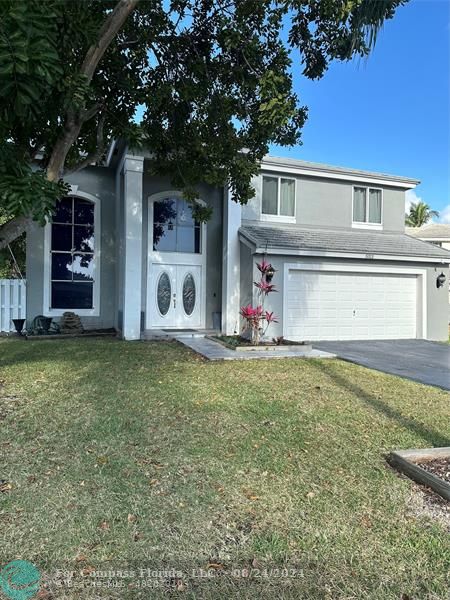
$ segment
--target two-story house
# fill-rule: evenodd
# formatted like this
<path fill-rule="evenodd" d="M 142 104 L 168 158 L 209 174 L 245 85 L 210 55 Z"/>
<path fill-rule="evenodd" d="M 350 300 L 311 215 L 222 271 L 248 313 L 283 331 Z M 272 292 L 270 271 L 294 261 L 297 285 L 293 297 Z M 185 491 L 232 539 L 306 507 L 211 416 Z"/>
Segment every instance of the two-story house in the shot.
<path fill-rule="evenodd" d="M 267 156 L 254 183 L 256 195 L 245 207 L 234 202 L 228 190 L 199 184 L 200 202 L 213 208 L 212 218 L 204 225 L 195 221 L 181 193 L 173 189 L 168 179 L 150 174 L 151 153 L 133 154 L 117 143 L 104 166 L 91 167 L 69 177 L 72 192 L 58 204 L 53 219 L 44 228 L 34 225 L 27 235 L 27 309 L 29 321 L 41 314 L 57 319 L 67 310 L 80 314 L 85 328 L 115 327 L 126 340 L 140 339 L 146 331 L 187 329 L 200 331 L 219 326 L 226 335 L 239 332 L 241 325 L 239 310 L 242 305 L 259 302 L 253 282 L 258 278 L 257 264 L 264 256 L 276 270 L 273 280 L 278 292 L 267 297 L 265 308 L 274 311 L 279 321 L 271 326 L 270 334 L 296 340 L 423 338 L 437 340 L 448 339 L 448 311 L 446 287 L 439 284 L 441 273 L 448 282 L 450 252 L 405 235 L 404 218 L 405 192 L 418 184 L 415 179 Z"/>

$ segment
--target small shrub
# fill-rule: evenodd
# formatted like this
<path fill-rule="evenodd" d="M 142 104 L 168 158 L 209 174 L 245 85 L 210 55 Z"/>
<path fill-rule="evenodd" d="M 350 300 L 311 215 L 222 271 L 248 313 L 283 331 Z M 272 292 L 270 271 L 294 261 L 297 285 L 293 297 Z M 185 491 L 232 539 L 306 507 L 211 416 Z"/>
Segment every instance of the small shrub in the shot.
<path fill-rule="evenodd" d="M 258 345 L 261 339 L 265 334 L 270 324 L 278 321 L 273 312 L 264 309 L 264 301 L 268 294 L 277 291 L 275 285 L 271 283 L 275 270 L 271 264 L 264 260 L 260 263 L 257 263 L 257 267 L 261 274 L 260 280 L 253 283 L 258 290 L 258 293 L 261 299 L 261 303 L 254 307 L 250 304 L 246 306 L 241 307 L 240 313 L 244 321 L 243 332 L 249 332 L 252 344 Z"/>

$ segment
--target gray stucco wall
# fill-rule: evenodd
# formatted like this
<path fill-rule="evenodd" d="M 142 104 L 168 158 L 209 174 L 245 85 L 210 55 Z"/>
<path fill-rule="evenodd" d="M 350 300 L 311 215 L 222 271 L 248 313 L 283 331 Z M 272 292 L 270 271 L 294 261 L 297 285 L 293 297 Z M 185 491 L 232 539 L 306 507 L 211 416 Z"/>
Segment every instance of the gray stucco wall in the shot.
<path fill-rule="evenodd" d="M 253 300 L 254 262 L 253 254 L 250 248 L 241 242 L 240 249 L 241 266 L 240 269 L 240 306 L 245 306 L 254 302 L 254 298 Z"/>
<path fill-rule="evenodd" d="M 243 207 L 242 214 L 243 221 L 260 221 L 262 186 L 262 175 L 296 178 L 296 224 L 304 226 L 348 229 L 352 227 L 353 186 L 365 186 L 365 184 L 314 177 L 298 176 L 292 176 L 280 173 L 262 172 L 259 176 L 255 177 L 252 183 L 256 191 L 255 198 Z M 383 191 L 383 230 L 404 232 L 405 196 L 405 191 L 401 189 L 380 186 L 370 184 L 369 187 L 381 187 Z"/>
<path fill-rule="evenodd" d="M 443 270 L 448 282 L 449 274 L 449 265 L 392 261 L 370 261 L 371 266 L 397 267 L 413 269 L 426 269 L 427 289 L 426 293 L 427 301 L 427 309 L 426 313 L 427 323 L 427 339 L 441 341 L 448 341 L 448 295 L 446 287 L 436 289 L 436 278 Z M 283 287 L 284 267 L 286 263 L 312 263 L 325 262 L 330 264 L 367 265 L 367 261 L 339 259 L 330 259 L 325 260 L 315 257 L 302 257 L 269 255 L 265 258 L 274 266 L 276 272 L 272 282 L 276 285 L 278 293 L 269 294 L 265 302 L 265 309 L 273 311 L 279 319 L 278 323 L 271 324 L 267 333 L 270 337 L 283 335 L 283 299 L 284 291 Z M 255 264 L 261 260 L 262 255 L 252 255 L 253 272 L 251 281 L 258 280 L 260 275 Z M 253 301 L 255 305 L 260 301 L 255 288 L 253 288 Z"/>
<path fill-rule="evenodd" d="M 222 240 L 223 190 L 206 184 L 200 184 L 197 188 L 200 199 L 213 209 L 212 218 L 207 222 L 206 275 L 206 304 L 205 315 L 207 328 L 213 328 L 213 312 L 221 312 L 222 266 Z M 143 237 L 143 253 L 145 265 L 143 269 L 142 302 L 143 311 L 145 312 L 147 292 L 148 220 L 148 200 L 151 195 L 162 192 L 174 190 L 169 178 L 153 176 L 148 170 L 149 166 L 145 161 L 145 167 L 143 189 L 143 226 L 144 230 Z"/>
<path fill-rule="evenodd" d="M 112 170 L 105 168 L 89 168 L 65 178 L 67 182 L 78 187 L 78 191 L 88 193 L 100 199 L 101 242 L 100 251 L 100 307 L 99 316 L 82 317 L 82 321 L 85 328 L 107 328 L 115 326 L 115 303 L 116 291 L 115 268 L 116 253 L 115 242 L 115 175 Z M 44 228 L 34 224 L 27 233 L 27 325 L 30 325 L 34 317 L 45 312 L 43 304 L 44 286 Z M 55 321 L 60 320 L 55 316 Z"/>
<path fill-rule="evenodd" d="M 115 210 L 116 218 L 116 250 L 115 259 L 116 263 L 115 278 L 116 285 L 115 298 L 115 326 L 118 331 L 122 331 L 123 319 L 123 309 L 124 299 L 123 295 L 124 275 L 124 188 L 124 177 L 123 172 L 117 172 L 116 177 L 116 206 Z"/>
<path fill-rule="evenodd" d="M 82 321 L 85 328 L 105 328 L 114 327 L 120 330 L 122 326 L 123 302 L 124 198 L 124 188 L 123 175 L 106 168 L 88 168 L 78 173 L 66 178 L 67 183 L 78 186 L 78 191 L 90 194 L 100 199 L 101 242 L 100 257 L 100 316 L 83 316 Z M 213 327 L 213 312 L 221 312 L 222 246 L 222 228 L 223 190 L 206 185 L 199 185 L 198 189 L 201 199 L 213 208 L 212 218 L 207 224 L 206 275 L 206 327 Z M 29 325 L 35 316 L 46 313 L 44 302 L 44 229 L 34 224 L 27 235 L 27 312 Z M 148 216 L 148 197 L 156 193 L 174 189 L 168 178 L 154 176 L 145 171 L 143 190 L 142 249 L 143 255 L 142 284 L 142 326 L 144 326 L 147 288 Z"/>
<path fill-rule="evenodd" d="M 43 314 L 43 296 L 44 274 L 44 229 L 37 224 L 33 224 L 27 231 L 26 240 L 27 244 L 26 261 L 26 279 L 27 283 L 26 290 L 27 314 L 27 326 L 30 326 L 32 321 L 35 316 Z"/>
<path fill-rule="evenodd" d="M 443 341 L 447 342 L 449 337 L 449 322 L 448 285 L 450 273 L 449 266 L 436 265 L 427 267 L 427 278 L 428 282 L 427 291 L 427 302 L 428 308 L 427 312 L 428 318 L 428 333 L 427 338 L 431 340 Z M 436 278 L 442 272 L 444 272 L 446 279 L 445 285 L 438 289 L 436 286 Z"/>

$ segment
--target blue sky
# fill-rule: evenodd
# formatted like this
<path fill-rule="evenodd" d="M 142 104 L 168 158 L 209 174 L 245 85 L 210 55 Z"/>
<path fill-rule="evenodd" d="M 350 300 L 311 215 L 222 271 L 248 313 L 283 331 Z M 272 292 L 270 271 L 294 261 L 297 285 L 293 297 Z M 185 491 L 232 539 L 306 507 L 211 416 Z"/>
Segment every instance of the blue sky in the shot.
<path fill-rule="evenodd" d="M 449 116 L 449 61 L 450 3 L 446 0 L 412 0 L 407 4 L 399 8 L 392 20 L 386 22 L 374 50 L 368 59 L 358 59 L 348 63 L 333 63 L 321 81 L 310 81 L 301 76 L 301 65 L 294 65 L 294 82 L 302 104 L 309 106 L 309 118 L 303 130 L 303 145 L 290 149 L 272 146 L 270 154 L 409 176 L 420 179 L 422 183 L 409 196 L 409 200 L 416 200 L 416 196 L 441 212 L 441 219 L 450 223 L 449 148 L 450 127 Z"/>

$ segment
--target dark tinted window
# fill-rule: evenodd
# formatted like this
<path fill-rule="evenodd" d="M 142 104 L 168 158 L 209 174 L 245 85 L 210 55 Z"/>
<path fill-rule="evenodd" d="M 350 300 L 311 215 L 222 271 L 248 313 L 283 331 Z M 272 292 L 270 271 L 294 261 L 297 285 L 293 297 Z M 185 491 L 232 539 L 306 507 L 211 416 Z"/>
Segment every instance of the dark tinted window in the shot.
<path fill-rule="evenodd" d="M 94 257 L 94 203 L 77 198 L 63 198 L 57 205 L 53 216 L 51 244 L 51 307 L 63 309 L 88 309 L 93 307 Z"/>
<path fill-rule="evenodd" d="M 154 202 L 153 209 L 153 249 L 162 252 L 170 252 L 201 253 L 201 242 L 200 223 L 193 219 L 190 205 L 184 199 L 174 198 L 175 199 L 168 198 L 161 201 Z"/>
<path fill-rule="evenodd" d="M 55 223 L 72 223 L 73 219 L 73 198 L 62 198 L 56 205 L 52 221 Z"/>
<path fill-rule="evenodd" d="M 90 309 L 93 305 L 93 283 L 75 282 L 52 282 L 52 296 L 51 300 L 53 308 L 70 309 Z"/>

